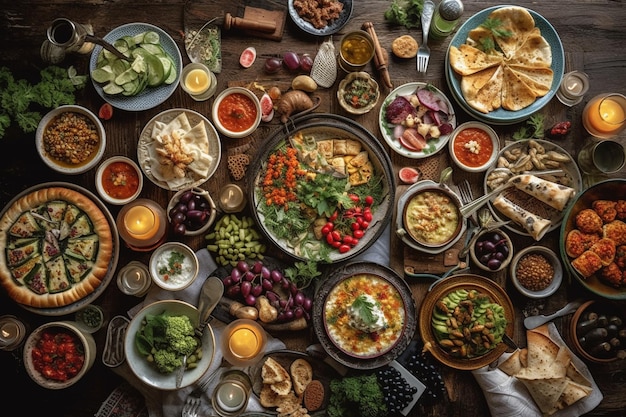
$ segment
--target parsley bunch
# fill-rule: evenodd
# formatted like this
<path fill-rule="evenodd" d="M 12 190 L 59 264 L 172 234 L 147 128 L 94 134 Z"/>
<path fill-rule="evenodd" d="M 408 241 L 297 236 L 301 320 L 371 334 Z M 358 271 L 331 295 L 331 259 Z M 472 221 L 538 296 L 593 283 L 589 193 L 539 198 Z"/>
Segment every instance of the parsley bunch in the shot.
<path fill-rule="evenodd" d="M 539 113 L 531 115 L 529 119 L 518 130 L 514 132 L 512 136 L 514 140 L 535 139 L 543 139 L 545 135 L 544 134 L 544 115 Z"/>
<path fill-rule="evenodd" d="M 34 85 L 23 79 L 16 79 L 10 70 L 6 67 L 0 67 L 0 138 L 3 138 L 11 123 L 17 123 L 24 133 L 35 132 L 42 117 L 40 110 L 45 109 L 53 109 L 62 105 L 75 104 L 74 92 L 84 87 L 88 76 L 77 76 L 76 71 L 72 66 L 66 70 L 57 66 L 49 66 L 40 71 L 41 80 Z"/>
<path fill-rule="evenodd" d="M 408 29 L 421 27 L 421 16 L 424 0 L 392 0 L 391 4 L 384 14 L 385 20 L 391 24 L 404 26 Z"/>
<path fill-rule="evenodd" d="M 346 377 L 338 380 L 332 380 L 330 384 L 330 399 L 326 414 L 330 417 L 383 417 L 388 415 L 388 411 L 384 399 L 383 391 L 378 382 L 375 374 L 370 374 L 366 375 L 362 375 Z"/>

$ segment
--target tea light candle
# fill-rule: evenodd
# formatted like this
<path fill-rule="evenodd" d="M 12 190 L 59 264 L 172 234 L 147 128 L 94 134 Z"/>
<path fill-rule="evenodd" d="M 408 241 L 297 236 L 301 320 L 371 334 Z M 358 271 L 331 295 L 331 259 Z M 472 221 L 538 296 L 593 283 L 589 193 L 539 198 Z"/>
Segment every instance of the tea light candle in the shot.
<path fill-rule="evenodd" d="M 153 249 L 164 240 L 167 229 L 166 215 L 164 209 L 154 201 L 146 199 L 137 199 L 123 207 L 118 214 L 117 221 L 117 225 L 120 235 L 130 248 L 136 250 L 144 251 Z"/>
<path fill-rule="evenodd" d="M 139 261 L 132 261 L 119 271 L 117 281 L 119 289 L 125 294 L 130 295 L 140 296 L 144 295 L 151 285 L 151 281 L 147 267 Z"/>
<path fill-rule="evenodd" d="M 215 76 L 203 63 L 192 63 L 184 67 L 181 76 L 181 86 L 195 101 L 202 101 L 208 99 L 215 93 L 217 81 Z"/>
<path fill-rule="evenodd" d="M 219 204 L 221 208 L 224 212 L 231 213 L 240 211 L 245 207 L 246 201 L 244 194 L 241 188 L 235 184 L 228 184 L 222 188 L 219 197 Z"/>
<path fill-rule="evenodd" d="M 623 129 L 626 122 L 626 97 L 620 94 L 611 94 L 596 96 L 588 103 L 583 112 L 583 124 L 586 129 L 591 135 L 602 138 L 609 138 L 615 136 Z"/>
<path fill-rule="evenodd" d="M 571 106 L 579 103 L 589 88 L 589 79 L 586 73 L 578 71 L 573 71 L 564 75 L 558 91 L 557 92 L 557 98 L 564 104 Z"/>
<path fill-rule="evenodd" d="M 187 75 L 184 82 L 188 90 L 194 94 L 201 94 L 209 88 L 210 84 L 210 79 L 207 73 L 201 69 L 192 69 Z"/>
<path fill-rule="evenodd" d="M 236 383 L 226 382 L 217 388 L 216 397 L 217 403 L 221 410 L 228 412 L 235 412 L 239 410 L 244 406 L 246 398 L 245 392 L 242 386 Z"/>
<path fill-rule="evenodd" d="M 135 238 L 140 239 L 150 239 L 157 233 L 159 226 L 159 219 L 149 207 L 141 205 L 136 205 L 138 206 L 131 207 L 124 216 L 124 224 L 129 234 Z"/>
<path fill-rule="evenodd" d="M 0 318 L 0 349 L 5 350 L 13 350 L 19 346 L 25 337 L 25 326 L 21 321 L 14 316 L 10 315 L 6 315 L 1 317 Z"/>
<path fill-rule="evenodd" d="M 224 330 L 221 342 L 222 352 L 226 361 L 235 366 L 239 366 L 243 367 L 252 365 L 261 359 L 264 349 L 266 341 L 265 330 L 255 321 L 247 319 L 237 319 L 230 323 Z"/>

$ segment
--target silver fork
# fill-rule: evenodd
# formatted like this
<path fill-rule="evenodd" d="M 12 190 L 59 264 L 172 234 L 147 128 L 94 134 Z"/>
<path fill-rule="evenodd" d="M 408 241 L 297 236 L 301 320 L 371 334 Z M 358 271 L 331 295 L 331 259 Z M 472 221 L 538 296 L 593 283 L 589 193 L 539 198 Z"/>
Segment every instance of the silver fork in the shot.
<path fill-rule="evenodd" d="M 468 180 L 464 180 L 456 186 L 459 191 L 460 196 L 463 204 L 464 205 L 470 204 L 474 199 L 472 190 L 470 184 Z M 470 219 L 474 225 L 478 225 L 478 223 L 474 213 L 470 214 Z"/>
<path fill-rule="evenodd" d="M 209 376 L 205 380 L 200 382 L 196 388 L 192 391 L 186 399 L 182 410 L 181 417 L 197 417 L 199 408 L 201 403 L 201 396 L 206 390 L 208 386 L 218 373 L 214 372 Z"/>
<path fill-rule="evenodd" d="M 421 23 L 423 35 L 422 43 L 418 49 L 417 60 L 417 70 L 421 73 L 426 73 L 430 56 L 430 49 L 428 45 L 428 34 L 429 30 L 435 7 L 433 0 L 426 0 L 424 3 L 421 18 Z"/>

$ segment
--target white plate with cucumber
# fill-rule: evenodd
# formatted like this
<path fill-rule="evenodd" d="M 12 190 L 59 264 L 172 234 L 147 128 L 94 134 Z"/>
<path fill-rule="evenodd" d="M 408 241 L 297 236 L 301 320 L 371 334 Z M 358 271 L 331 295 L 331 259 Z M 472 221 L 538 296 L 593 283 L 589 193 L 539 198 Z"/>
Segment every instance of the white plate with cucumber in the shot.
<path fill-rule="evenodd" d="M 182 67 L 182 60 L 180 52 L 174 40 L 163 30 L 153 25 L 145 23 L 129 23 L 116 28 L 103 37 L 129 58 L 126 60 L 118 58 L 100 46 L 95 46 L 90 59 L 90 75 L 95 89 L 102 98 L 116 108 L 131 111 L 143 111 L 157 106 L 169 98 L 178 86 Z"/>

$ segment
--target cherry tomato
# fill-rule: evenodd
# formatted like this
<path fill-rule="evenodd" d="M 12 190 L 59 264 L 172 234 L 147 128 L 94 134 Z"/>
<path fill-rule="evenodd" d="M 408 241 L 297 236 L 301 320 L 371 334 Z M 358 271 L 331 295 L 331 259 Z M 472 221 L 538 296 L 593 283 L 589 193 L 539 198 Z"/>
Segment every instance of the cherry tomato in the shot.
<path fill-rule="evenodd" d="M 326 240 L 329 245 L 333 245 L 334 241 L 333 235 L 332 233 L 328 233 L 326 236 Z"/>
<path fill-rule="evenodd" d="M 341 234 L 337 231 L 335 230 L 331 232 L 332 237 L 334 241 L 342 242 L 341 241 L 342 239 Z"/>
<path fill-rule="evenodd" d="M 353 237 L 359 239 L 361 239 L 364 235 L 364 231 L 360 229 L 353 231 Z"/>
<path fill-rule="evenodd" d="M 361 224 L 362 229 L 367 229 L 369 226 L 369 222 L 364 220 Z"/>
<path fill-rule="evenodd" d="M 321 232 L 323 236 L 325 236 L 329 234 L 332 229 L 327 223 L 326 225 L 322 227 Z"/>
<path fill-rule="evenodd" d="M 363 215 L 364 220 L 367 222 L 371 222 L 373 217 L 371 213 L 372 212 L 365 212 Z"/>
<path fill-rule="evenodd" d="M 360 198 L 355 194 L 350 194 L 349 197 L 353 202 L 359 202 L 360 200 Z"/>
<path fill-rule="evenodd" d="M 360 230 L 361 229 L 361 225 L 357 222 L 359 221 L 356 221 L 351 224 L 351 229 L 354 231 Z"/>
<path fill-rule="evenodd" d="M 352 237 L 349 235 L 345 235 L 342 240 L 343 243 L 348 245 L 352 244 Z"/>
<path fill-rule="evenodd" d="M 335 248 L 339 248 L 342 244 L 342 242 L 340 241 L 333 241 L 333 243 L 331 245 Z"/>
<path fill-rule="evenodd" d="M 337 210 L 335 210 L 333 214 L 330 216 L 328 220 L 331 222 L 337 221 L 335 220 L 337 219 L 339 214 Z"/>
<path fill-rule="evenodd" d="M 367 206 L 371 206 L 374 202 L 374 198 L 373 197 L 368 195 L 368 196 L 365 197 L 365 203 Z"/>
<path fill-rule="evenodd" d="M 344 244 L 340 246 L 339 245 L 339 249 L 338 247 L 340 253 L 345 253 L 349 251 L 351 249 L 349 245 L 348 244 Z"/>

